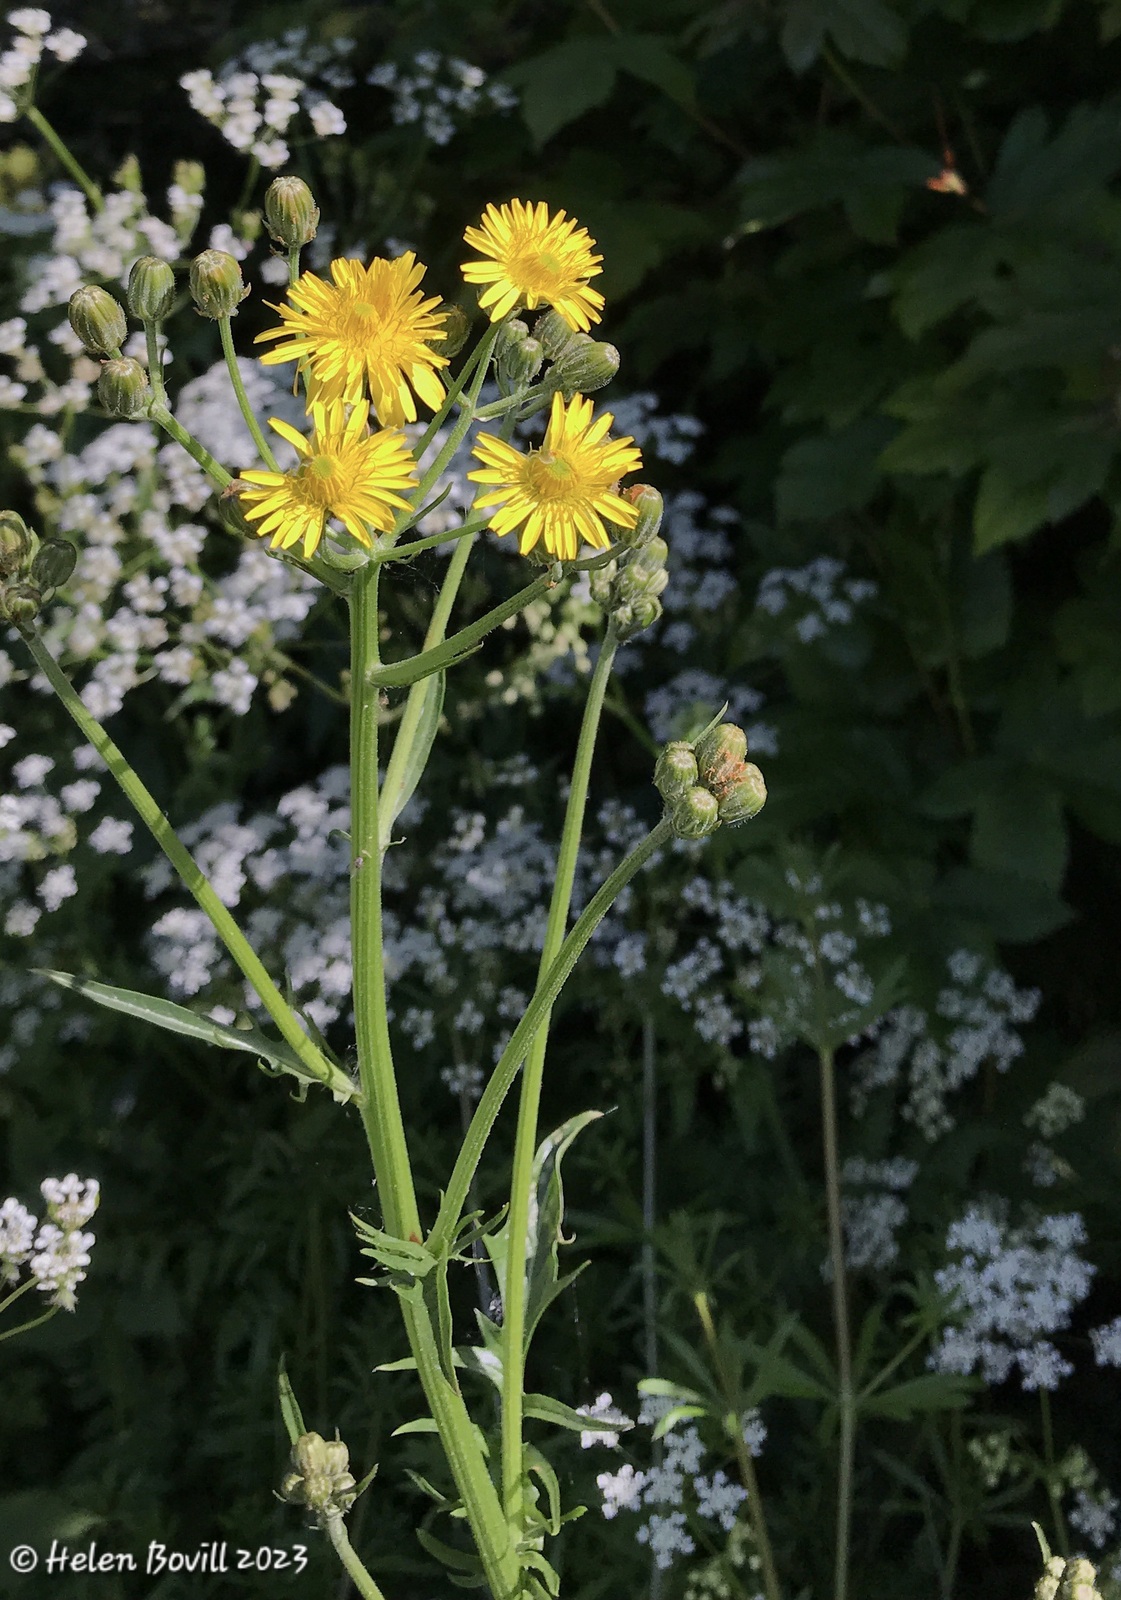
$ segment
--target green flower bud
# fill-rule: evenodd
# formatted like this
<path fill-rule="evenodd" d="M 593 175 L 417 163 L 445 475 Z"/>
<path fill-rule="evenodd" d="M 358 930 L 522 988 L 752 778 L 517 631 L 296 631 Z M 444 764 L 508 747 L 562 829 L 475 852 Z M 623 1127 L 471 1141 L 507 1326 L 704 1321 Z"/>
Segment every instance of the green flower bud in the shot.
<path fill-rule="evenodd" d="M 751 819 L 761 811 L 768 797 L 762 773 L 753 763 L 742 763 L 736 776 L 721 787 L 718 798 L 718 812 L 721 823 L 734 824 Z"/>
<path fill-rule="evenodd" d="M 438 314 L 442 314 L 444 318 L 444 338 L 434 342 L 433 347 L 441 355 L 452 358 L 462 350 L 470 334 L 471 320 L 463 308 L 456 304 L 445 302 L 440 306 Z"/>
<path fill-rule="evenodd" d="M 501 324 L 495 343 L 495 359 L 499 360 L 503 358 L 510 348 L 519 344 L 529 336 L 529 330 L 528 325 L 520 319 L 513 319 Z"/>
<path fill-rule="evenodd" d="M 276 243 L 290 250 L 308 245 L 316 236 L 320 215 L 311 190 L 304 180 L 293 174 L 276 178 L 269 186 L 264 197 L 264 213 L 266 226 L 271 237 Z"/>
<path fill-rule="evenodd" d="M 658 596 L 664 589 L 668 581 L 668 574 L 664 568 L 656 568 L 652 571 L 645 571 L 635 563 L 629 563 L 621 568 L 614 584 L 614 595 L 617 605 L 632 605 L 641 598 Z"/>
<path fill-rule="evenodd" d="M 159 322 L 169 314 L 175 299 L 175 279 L 173 270 L 169 263 L 155 256 L 146 256 L 138 259 L 130 270 L 127 293 L 129 309 L 134 316 L 144 322 Z"/>
<path fill-rule="evenodd" d="M 190 291 L 199 314 L 212 320 L 216 320 L 234 315 L 239 305 L 249 292 L 243 281 L 240 265 L 234 256 L 222 251 L 209 249 L 192 259 L 189 275 Z"/>
<path fill-rule="evenodd" d="M 1056 1600 L 1102 1600 L 1095 1586 L 1096 1573 L 1094 1566 L 1084 1558 L 1078 1558 L 1067 1562 L 1057 1592 Z"/>
<path fill-rule="evenodd" d="M 543 381 L 549 390 L 559 390 L 568 402 L 577 394 L 585 395 L 604 387 L 616 375 L 620 364 L 619 352 L 612 344 L 593 342 L 589 335 L 575 334 L 571 347 L 558 359 L 545 375 Z"/>
<path fill-rule="evenodd" d="M 1033 1600 L 1055 1600 L 1065 1567 L 1064 1558 L 1055 1556 L 1048 1559 L 1045 1566 L 1044 1572 L 1035 1587 Z"/>
<path fill-rule="evenodd" d="M 674 833 L 678 838 L 696 840 L 711 834 L 719 826 L 718 805 L 714 796 L 705 788 L 695 787 L 690 789 L 671 806 L 670 815 Z"/>
<path fill-rule="evenodd" d="M 556 309 L 551 309 L 538 318 L 534 326 L 534 336 L 541 344 L 547 360 L 555 362 L 570 349 L 578 335 Z"/>
<path fill-rule="evenodd" d="M 240 502 L 239 495 L 241 491 L 250 487 L 248 483 L 240 479 L 233 479 L 217 496 L 214 503 L 217 510 L 219 520 L 225 530 L 238 537 L 260 537 L 258 532 L 245 516 Z"/>
<path fill-rule="evenodd" d="M 12 510 L 0 511 L 0 577 L 12 576 L 21 570 L 31 557 L 34 547 L 34 537 L 20 516 Z"/>
<path fill-rule="evenodd" d="M 617 538 L 623 543 L 633 548 L 647 544 L 659 532 L 664 510 L 663 498 L 658 490 L 648 485 L 639 484 L 630 486 L 623 491 L 623 497 L 638 509 L 638 519 L 633 528 L 617 530 Z"/>
<path fill-rule="evenodd" d="M 613 559 L 602 567 L 592 569 L 589 573 L 589 591 L 592 601 L 604 610 L 611 605 L 613 583 L 617 570 L 617 564 Z"/>
<path fill-rule="evenodd" d="M 661 617 L 663 609 L 660 600 L 650 595 L 640 595 L 632 602 L 618 605 L 611 613 L 611 620 L 617 637 L 622 644 L 626 642 L 651 626 Z"/>
<path fill-rule="evenodd" d="M 669 550 L 667 542 L 654 534 L 645 543 L 634 550 L 630 563 L 634 569 L 649 573 L 665 569 L 668 560 Z"/>
<path fill-rule="evenodd" d="M 349 1470 L 347 1446 L 341 1440 L 327 1441 L 315 1432 L 302 1435 L 292 1449 L 293 1468 L 282 1481 L 281 1494 L 288 1501 L 303 1504 L 316 1513 L 338 1513 L 347 1511 L 356 1497 L 356 1482 Z"/>
<path fill-rule="evenodd" d="M 3 607 L 10 622 L 22 631 L 31 625 L 37 616 L 42 603 L 42 594 L 38 587 L 28 582 L 16 582 L 2 591 Z"/>
<path fill-rule="evenodd" d="M 543 358 L 540 343 L 530 335 L 508 345 L 496 364 L 499 377 L 509 388 L 527 387 L 540 370 Z"/>
<path fill-rule="evenodd" d="M 674 741 L 665 746 L 659 756 L 655 767 L 654 782 L 663 799 L 671 805 L 681 798 L 692 788 L 698 786 L 698 767 L 692 747 L 687 741 Z"/>
<path fill-rule="evenodd" d="M 704 735 L 696 744 L 696 754 L 703 782 L 710 785 L 717 784 L 732 774 L 732 770 L 742 764 L 747 752 L 747 739 L 742 729 L 730 723 L 722 723 Z"/>
<path fill-rule="evenodd" d="M 114 416 L 129 419 L 145 413 L 152 399 L 145 368 L 133 358 L 118 358 L 104 363 L 97 384 L 98 394 L 104 409 Z"/>
<path fill-rule="evenodd" d="M 78 552 L 76 547 L 69 539 L 53 538 L 42 542 L 33 559 L 30 570 L 31 581 L 44 590 L 56 589 L 66 582 L 73 572 L 77 562 Z"/>
<path fill-rule="evenodd" d="M 71 326 L 87 350 L 97 355 L 111 355 L 120 348 L 127 335 L 127 322 L 123 309 L 115 298 L 99 287 L 86 285 L 71 296 L 68 307 L 68 315 Z"/>

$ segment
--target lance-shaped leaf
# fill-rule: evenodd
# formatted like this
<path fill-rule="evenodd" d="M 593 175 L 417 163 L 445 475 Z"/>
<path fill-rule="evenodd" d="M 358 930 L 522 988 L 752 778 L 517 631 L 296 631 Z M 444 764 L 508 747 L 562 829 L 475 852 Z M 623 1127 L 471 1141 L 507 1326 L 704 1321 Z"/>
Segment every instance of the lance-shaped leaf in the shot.
<path fill-rule="evenodd" d="M 306 1432 L 303 1416 L 286 1369 L 286 1359 L 282 1354 L 278 1370 L 278 1387 L 280 1407 L 290 1444 L 294 1447 L 297 1442 Z"/>
<path fill-rule="evenodd" d="M 352 1221 L 363 1246 L 361 1253 L 370 1257 L 391 1273 L 403 1273 L 413 1280 L 423 1279 L 437 1264 L 437 1258 L 422 1245 L 412 1240 L 398 1238 L 352 1215 Z"/>
<path fill-rule="evenodd" d="M 31 969 L 38 974 L 108 1009 L 114 1010 L 178 1034 L 221 1048 L 231 1049 L 256 1056 L 278 1071 L 286 1072 L 309 1084 L 321 1082 L 284 1041 L 271 1039 L 258 1028 L 238 1029 L 223 1024 L 181 1005 L 137 991 L 108 985 L 76 975 L 48 969 Z M 339 1068 L 326 1086 L 341 1098 L 353 1098 L 358 1091 Z"/>
<path fill-rule="evenodd" d="M 528 1393 L 524 1397 L 523 1409 L 526 1417 L 531 1417 L 574 1432 L 614 1434 L 628 1430 L 634 1426 L 633 1421 L 619 1413 L 605 1417 L 589 1416 L 547 1395 Z"/>
<path fill-rule="evenodd" d="M 398 745 L 394 745 L 379 804 L 379 843 L 383 856 L 390 842 L 393 823 L 409 802 L 422 776 L 438 731 L 445 693 L 446 673 L 440 670 L 413 686 L 398 736 L 407 742 L 401 747 L 402 759 L 398 761 Z M 419 701 L 419 713 L 414 712 L 414 695 Z M 415 715 L 415 727 L 410 726 Z"/>

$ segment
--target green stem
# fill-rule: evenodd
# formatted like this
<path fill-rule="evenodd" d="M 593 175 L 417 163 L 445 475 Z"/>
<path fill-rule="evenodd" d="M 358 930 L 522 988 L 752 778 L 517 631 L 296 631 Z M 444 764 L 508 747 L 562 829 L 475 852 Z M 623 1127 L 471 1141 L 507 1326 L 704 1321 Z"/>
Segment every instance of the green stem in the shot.
<path fill-rule="evenodd" d="M 405 782 L 412 749 L 424 711 L 428 687 L 426 678 L 411 686 L 395 740 L 380 799 L 379 847 L 383 857 L 389 844 L 392 824 L 400 808 L 400 798 Z M 425 650 L 433 648 L 444 638 L 448 621 L 472 549 L 473 539 L 461 539 L 453 552 L 424 642 Z"/>
<path fill-rule="evenodd" d="M 167 409 L 167 395 L 163 379 L 162 364 L 158 343 L 158 322 L 144 321 L 144 327 L 146 342 L 149 379 L 153 394 L 155 404 Z"/>
<path fill-rule="evenodd" d="M 530 1046 L 521 1084 L 507 1227 L 507 1269 L 503 1301 L 502 1478 L 505 1509 L 512 1528 L 520 1530 L 522 1512 L 523 1403 L 525 1370 L 526 1263 L 534 1156 L 536 1151 L 539 1110 L 550 1015 L 545 1011 Z M 583 716 L 567 805 L 537 982 L 540 987 L 560 951 L 568 921 L 574 878 L 586 807 L 592 760 L 607 686 L 618 643 L 610 624 L 594 669 Z"/>
<path fill-rule="evenodd" d="M 732 1419 L 733 1442 L 742 1483 L 747 1494 L 748 1511 L 762 1572 L 766 1600 L 781 1600 L 781 1590 L 766 1522 L 753 1459 L 744 1437 L 737 1387 L 726 1365 L 713 1319 L 710 1301 L 706 1291 L 698 1290 L 693 1297 L 714 1369 Z"/>
<path fill-rule="evenodd" d="M 104 198 L 99 188 L 89 177 L 61 138 L 36 105 L 30 105 L 23 114 L 43 137 L 67 172 L 74 178 L 96 212 L 104 210 Z"/>
<path fill-rule="evenodd" d="M 288 253 L 288 263 L 289 287 L 293 286 L 298 282 L 300 275 L 300 260 L 301 250 L 300 246 L 293 246 Z"/>
<path fill-rule="evenodd" d="M 225 489 L 233 480 L 232 476 L 175 418 L 164 404 L 154 401 L 148 410 L 148 416 L 185 450 L 207 474 L 219 489 Z"/>
<path fill-rule="evenodd" d="M 0 1314 L 6 1312 L 13 1303 L 35 1287 L 36 1282 L 35 1278 L 28 1278 L 0 1302 Z"/>
<path fill-rule="evenodd" d="M 465 521 L 460 527 L 399 545 L 383 547 L 372 552 L 371 560 L 379 564 L 410 559 L 425 550 L 438 547 L 476 533 L 488 525 L 493 513 L 477 513 Z"/>
<path fill-rule="evenodd" d="M 378 690 L 369 684 L 370 668 L 379 661 L 378 567 L 373 564 L 357 571 L 350 597 L 351 664 L 351 903 L 354 1003 L 359 1077 L 363 1095 L 362 1115 L 379 1191 L 387 1231 L 399 1238 L 420 1237 L 420 1222 L 389 1039 L 382 920 L 382 866 L 379 839 Z"/>
<path fill-rule="evenodd" d="M 1045 1388 L 1039 1390 L 1046 1476 L 1046 1488 L 1058 1550 L 1065 1559 L 1069 1559 L 1070 1549 L 1065 1520 L 1062 1513 L 1061 1498 L 1058 1487 L 1055 1457 L 1053 1425 L 1049 1394 Z"/>
<path fill-rule="evenodd" d="M 839 1427 L 837 1511 L 834 1576 L 834 1600 L 847 1600 L 850 1532 L 853 1504 L 853 1481 L 855 1446 L 856 1401 L 853 1383 L 851 1344 L 847 1299 L 847 1281 L 842 1222 L 838 1127 L 834 1060 L 831 1048 L 819 1048 L 821 1083 L 823 1137 L 834 1328 L 837 1359 Z"/>
<path fill-rule="evenodd" d="M 417 442 L 414 452 L 418 459 L 426 449 L 449 414 L 453 405 L 458 402 L 468 381 L 475 376 L 467 409 L 468 423 L 474 418 L 475 406 L 485 376 L 501 323 L 486 329 L 475 348 L 466 359 L 459 373 L 448 386 L 444 401 Z"/>
<path fill-rule="evenodd" d="M 240 928 L 131 765 L 98 722 L 94 719 L 36 632 L 22 635 L 32 657 L 89 743 L 93 746 L 195 900 L 210 921 L 232 959 L 258 995 L 266 1011 L 313 1078 L 344 1099 L 354 1099 L 354 1088 L 348 1076 L 327 1059 L 303 1030 Z"/>
<path fill-rule="evenodd" d="M 672 822 L 664 817 L 624 860 L 596 892 L 568 934 L 544 981 L 540 983 L 496 1066 L 479 1101 L 450 1178 L 428 1246 L 437 1255 L 448 1249 L 465 1205 L 472 1180 L 492 1128 L 533 1039 L 599 923 L 628 882 L 672 836 Z"/>
<path fill-rule="evenodd" d="M 253 438 L 261 458 L 272 472 L 280 471 L 276 459 L 249 402 L 238 365 L 232 337 L 231 317 L 218 318 L 218 323 L 222 348 L 230 378 L 240 410 Z"/>
<path fill-rule="evenodd" d="M 342 1514 L 336 1511 L 327 1513 L 324 1519 L 323 1526 L 342 1564 L 359 1594 L 365 1600 L 384 1600 L 384 1595 L 355 1552 L 349 1540 Z"/>
<path fill-rule="evenodd" d="M 30 1320 L 0 1334 L 0 1342 L 17 1336 L 45 1323 L 57 1314 L 59 1307 L 51 1306 L 45 1312 Z"/>

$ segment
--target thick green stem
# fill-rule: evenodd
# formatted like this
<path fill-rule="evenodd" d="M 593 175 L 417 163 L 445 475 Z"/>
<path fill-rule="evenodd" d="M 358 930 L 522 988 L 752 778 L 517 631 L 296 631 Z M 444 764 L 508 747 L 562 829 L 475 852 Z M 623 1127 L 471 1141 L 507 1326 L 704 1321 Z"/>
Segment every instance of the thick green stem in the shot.
<path fill-rule="evenodd" d="M 550 1017 L 545 1011 L 529 1050 L 521 1085 L 507 1228 L 507 1266 L 503 1310 L 502 1481 L 506 1514 L 513 1528 L 519 1528 L 522 1515 L 522 1442 L 525 1363 L 526 1261 L 534 1159 L 537 1142 L 538 1116 Z M 540 987 L 561 949 L 567 924 L 586 806 L 591 767 L 605 693 L 618 643 L 610 625 L 592 675 L 578 742 L 537 981 Z"/>
<path fill-rule="evenodd" d="M 744 1435 L 743 1420 L 738 1414 L 738 1392 L 724 1359 L 714 1322 L 709 1298 L 705 1290 L 699 1290 L 693 1297 L 711 1359 L 723 1394 L 732 1414 L 733 1442 L 742 1483 L 747 1494 L 748 1513 L 761 1567 L 766 1600 L 781 1600 L 781 1590 L 768 1531 L 753 1460 Z"/>
<path fill-rule="evenodd" d="M 96 213 L 104 209 L 104 198 L 99 188 L 89 177 L 60 137 L 36 105 L 29 105 L 24 114 L 48 144 L 62 165 L 83 191 Z"/>
<path fill-rule="evenodd" d="M 341 1562 L 362 1600 L 384 1600 L 384 1595 L 355 1552 L 349 1540 L 342 1514 L 337 1512 L 328 1513 L 324 1520 L 325 1530 Z"/>
<path fill-rule="evenodd" d="M 253 438 L 261 458 L 271 471 L 280 471 L 275 456 L 250 404 L 240 372 L 233 343 L 230 317 L 220 317 L 218 323 L 222 348 L 231 382 L 240 410 Z"/>
<path fill-rule="evenodd" d="M 834 1577 L 834 1600 L 847 1600 L 850 1534 L 853 1504 L 856 1415 L 856 1399 L 853 1382 L 851 1344 L 847 1299 L 847 1282 L 842 1221 L 838 1126 L 833 1050 L 824 1047 L 819 1050 L 821 1083 L 823 1138 L 834 1327 L 837 1362 L 839 1429 L 837 1506 Z"/>
<path fill-rule="evenodd" d="M 449 1248 L 465 1204 L 474 1174 L 497 1116 L 533 1039 L 596 928 L 628 882 L 672 836 L 672 822 L 664 817 L 628 856 L 597 891 L 571 929 L 544 981 L 540 983 L 496 1066 L 479 1101 L 450 1178 L 435 1225 L 427 1243 L 435 1255 Z"/>
<path fill-rule="evenodd" d="M 230 913 L 172 827 L 147 788 L 99 723 L 94 719 L 36 632 L 23 635 L 30 653 L 86 739 L 98 751 L 112 775 L 212 925 L 230 955 L 256 993 L 286 1042 L 290 1045 L 313 1078 L 346 1100 L 354 1097 L 354 1087 L 347 1075 L 328 1060 L 308 1037 Z"/>
<path fill-rule="evenodd" d="M 207 474 L 219 489 L 225 489 L 233 480 L 232 476 L 174 417 L 165 405 L 153 400 L 147 415 L 187 452 Z"/>
<path fill-rule="evenodd" d="M 378 660 L 378 566 L 369 566 L 356 572 L 350 598 L 351 634 L 351 904 L 354 1002 L 359 1078 L 363 1093 L 363 1120 L 374 1166 L 387 1231 L 400 1238 L 420 1237 L 420 1222 L 394 1070 L 388 1026 L 382 916 L 381 850 L 379 842 L 378 691 L 368 684 L 369 670 Z"/>

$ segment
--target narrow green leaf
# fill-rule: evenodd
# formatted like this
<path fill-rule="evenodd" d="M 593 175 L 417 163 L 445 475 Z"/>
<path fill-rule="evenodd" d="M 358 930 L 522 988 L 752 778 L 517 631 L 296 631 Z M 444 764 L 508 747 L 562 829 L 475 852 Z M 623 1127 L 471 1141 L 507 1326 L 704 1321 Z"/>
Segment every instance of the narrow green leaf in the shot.
<path fill-rule="evenodd" d="M 278 1369 L 278 1388 L 281 1413 L 288 1435 L 290 1443 L 293 1447 L 306 1430 L 302 1413 L 286 1370 L 286 1359 L 282 1354 Z"/>
<path fill-rule="evenodd" d="M 261 1057 L 280 1070 L 290 1073 L 306 1082 L 318 1082 L 286 1043 L 270 1039 L 257 1028 L 241 1030 L 226 1026 L 178 1004 L 140 992 L 108 985 L 65 972 L 46 969 L 31 969 L 39 975 L 108 1009 L 120 1012 L 172 1032 L 222 1048 L 231 1049 Z"/>
<path fill-rule="evenodd" d="M 379 833 L 382 852 L 388 847 L 394 822 L 408 804 L 423 774 L 438 732 L 446 689 L 446 672 L 438 671 L 423 680 L 409 692 L 422 696 L 420 717 L 402 772 L 395 786 L 396 791 L 391 797 L 383 790 L 383 804 L 379 811 Z"/>
<path fill-rule="evenodd" d="M 482 1564 L 480 1558 L 474 1553 L 459 1550 L 446 1544 L 422 1528 L 416 1528 L 416 1535 L 425 1550 L 452 1571 L 472 1576 L 478 1575 L 482 1582 Z"/>
<path fill-rule="evenodd" d="M 418 1434 L 429 1434 L 438 1432 L 438 1425 L 432 1417 L 421 1417 L 405 1423 L 394 1429 L 390 1437 L 395 1438 L 399 1436 Z"/>
<path fill-rule="evenodd" d="M 525 1394 L 524 1399 L 524 1415 L 544 1421 L 571 1431 L 586 1432 L 615 1433 L 625 1431 L 633 1425 L 629 1420 L 614 1421 L 591 1418 L 549 1396 L 540 1394 Z"/>

